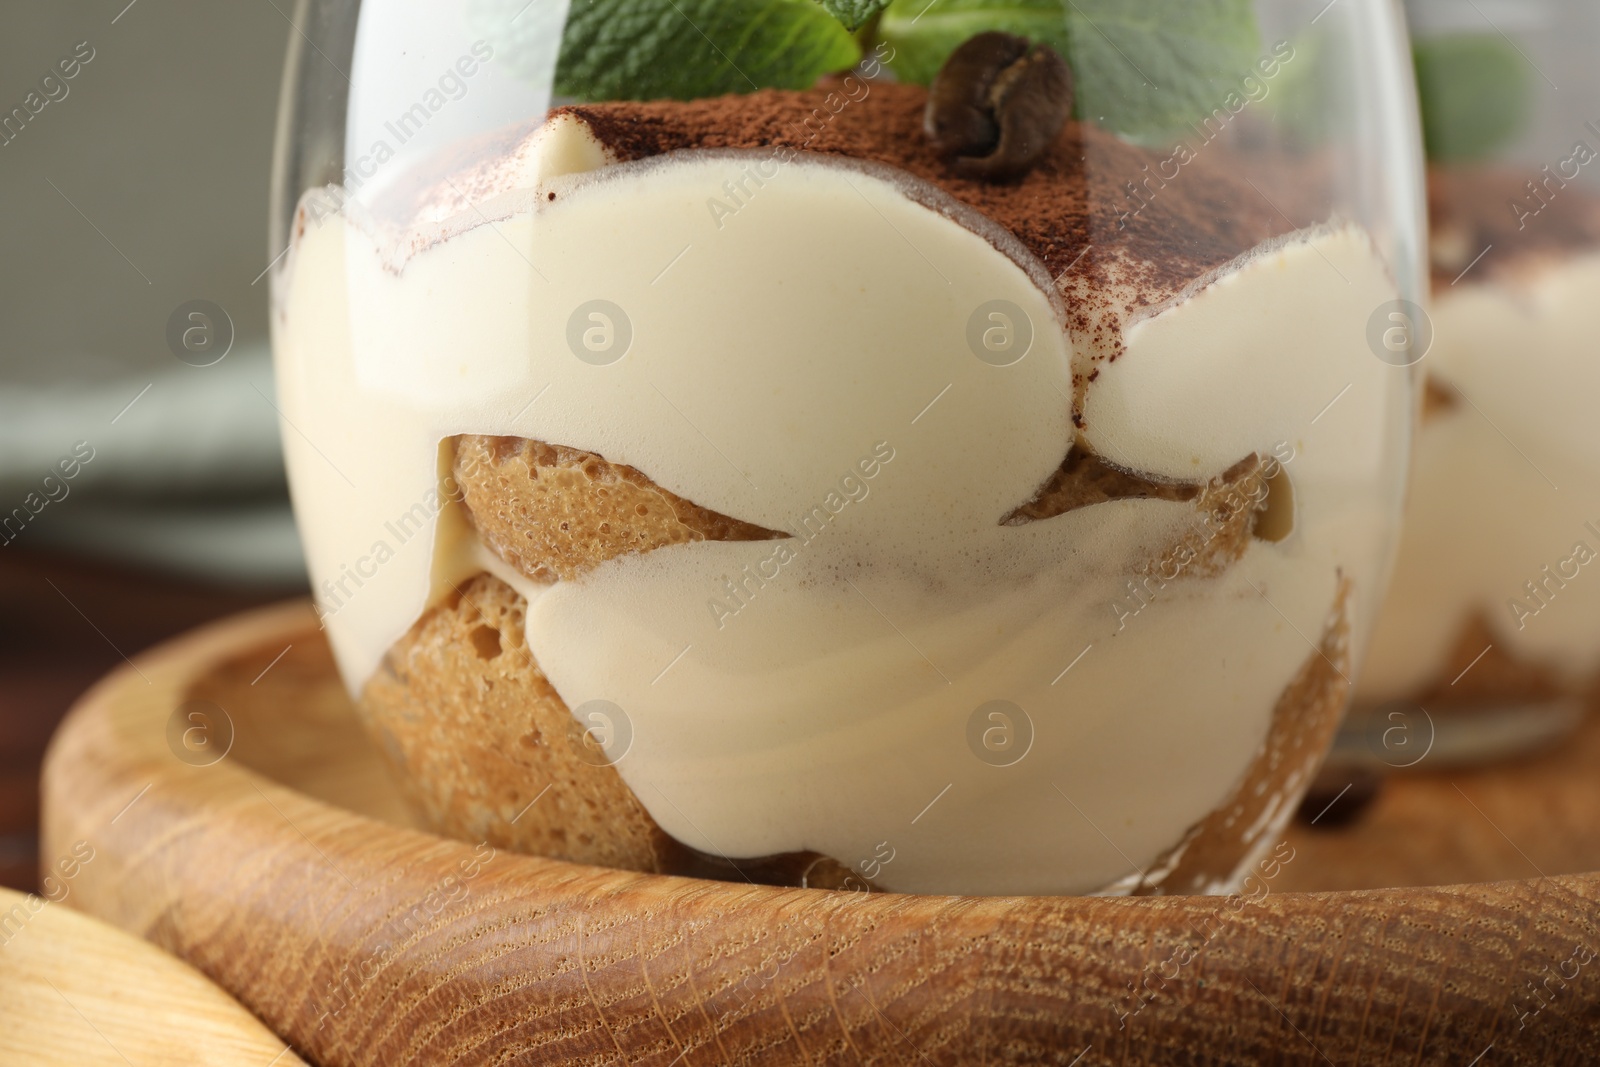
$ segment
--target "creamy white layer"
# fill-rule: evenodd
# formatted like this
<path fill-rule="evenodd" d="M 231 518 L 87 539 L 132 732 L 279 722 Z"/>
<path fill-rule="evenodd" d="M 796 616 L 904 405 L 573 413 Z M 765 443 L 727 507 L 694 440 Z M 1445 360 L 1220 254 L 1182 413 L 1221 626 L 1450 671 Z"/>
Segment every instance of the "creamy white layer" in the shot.
<path fill-rule="evenodd" d="M 435 538 L 440 441 L 461 432 L 516 435 L 593 450 L 710 509 L 799 535 L 786 542 L 696 543 L 613 560 L 578 581 L 541 585 L 509 575 L 528 598 L 528 644 L 569 708 L 607 699 L 630 717 L 633 743 L 615 765 L 661 827 L 691 847 L 740 858 L 811 849 L 853 865 L 894 852 L 873 876 L 885 887 L 912 892 L 1045 893 L 1095 891 L 1149 865 L 1236 787 L 1264 738 L 1272 708 L 1324 625 L 1341 572 L 1362 592 L 1379 585 L 1399 482 L 1393 437 L 1404 424 L 1405 382 L 1366 350 L 1365 321 L 1395 288 L 1366 234 L 1353 227 L 1308 233 L 1250 255 L 1206 289 L 1127 328 L 1125 355 L 1101 366 L 1085 407 L 1090 445 L 1115 461 L 1162 476 L 1206 480 L 1252 452 L 1289 455 L 1298 517 L 1287 540 L 1257 543 L 1219 578 L 1179 577 L 1133 617 L 1126 582 L 1196 523 L 1187 504 L 1115 501 L 1016 528 L 999 520 L 1032 497 L 1069 450 L 1072 368 L 1090 357 L 1067 340 L 1054 287 L 1035 259 L 997 228 L 925 184 L 820 159 L 798 159 L 719 226 L 704 204 L 759 154 L 688 154 L 553 179 L 466 222 L 394 271 L 364 228 L 337 217 L 305 231 L 279 284 L 279 387 L 297 512 L 342 672 L 355 692 L 438 591 L 484 566 L 469 534 L 449 511 Z M 978 360 L 967 344 L 969 317 L 988 300 L 1009 300 L 1030 318 L 1036 339 L 1024 359 L 1002 368 Z M 993 700 L 1014 702 L 1031 722 L 1032 746 L 1013 767 L 989 766 L 968 748 L 969 719 Z M 569 317 L 595 298 L 621 306 L 633 328 L 628 354 L 604 367 L 578 359 L 568 345 Z M 768 577 L 734 600 L 724 584 L 749 568 Z"/>
<path fill-rule="evenodd" d="M 1600 435 L 1595 429 L 1600 402 L 1600 253 L 1558 261 L 1515 278 L 1449 288 L 1437 295 L 1432 313 L 1436 342 L 1424 365 L 1432 375 L 1466 399 L 1431 419 L 1418 434 L 1414 477 L 1394 582 L 1382 612 L 1358 697 L 1373 702 L 1409 696 L 1437 683 L 1465 620 L 1481 612 L 1489 621 L 1498 647 L 1526 661 L 1546 663 L 1576 684 L 1600 667 L 1600 563 L 1600 503 Z"/>

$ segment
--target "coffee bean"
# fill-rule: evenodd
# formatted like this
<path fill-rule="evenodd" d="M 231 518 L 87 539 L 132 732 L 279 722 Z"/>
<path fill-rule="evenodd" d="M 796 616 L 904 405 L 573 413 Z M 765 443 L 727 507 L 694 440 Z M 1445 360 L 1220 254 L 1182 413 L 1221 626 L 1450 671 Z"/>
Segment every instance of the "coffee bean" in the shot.
<path fill-rule="evenodd" d="M 978 34 L 955 49 L 931 84 L 923 128 L 939 154 L 953 159 L 955 171 L 964 176 L 998 180 L 1019 176 L 1031 168 L 1054 142 L 1071 113 L 1073 92 L 1071 71 L 1060 55 L 1046 45 L 1033 43 L 1022 37 L 997 31 Z"/>

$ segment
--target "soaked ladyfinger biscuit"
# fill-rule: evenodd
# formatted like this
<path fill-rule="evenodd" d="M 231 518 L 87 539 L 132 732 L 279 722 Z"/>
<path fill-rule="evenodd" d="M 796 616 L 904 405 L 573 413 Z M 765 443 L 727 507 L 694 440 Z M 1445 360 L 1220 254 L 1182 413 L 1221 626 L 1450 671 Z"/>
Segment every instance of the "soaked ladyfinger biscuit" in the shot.
<path fill-rule="evenodd" d="M 428 611 L 393 647 L 362 695 L 361 707 L 427 823 L 444 833 L 528 853 L 615 868 L 871 891 L 871 883 L 833 858 L 807 852 L 733 862 L 702 855 L 680 844 L 659 827 L 551 685 L 525 641 L 525 598 L 497 577 L 481 573 Z M 641 472 L 587 451 L 518 438 L 467 435 L 456 439 L 452 472 L 470 520 L 488 548 L 531 580 L 570 580 L 617 556 L 696 541 L 769 539 L 787 536 L 705 509 L 657 485 Z M 1160 484 L 1081 453 L 1069 459 L 1032 502 L 1001 520 L 1010 525 L 1047 520 L 1072 509 L 1126 497 L 1186 502 L 1196 510 L 1195 530 L 1215 528 L 1193 566 L 1210 574 L 1242 554 L 1264 500 L 1263 463 L 1253 455 L 1207 484 Z"/>
<path fill-rule="evenodd" d="M 614 557 L 695 541 L 745 541 L 774 539 L 788 536 L 702 508 L 660 487 L 633 467 L 611 462 L 592 452 L 520 438 L 465 435 L 457 438 L 453 473 L 474 525 L 490 550 L 525 575 L 538 580 L 571 579 Z"/>
<path fill-rule="evenodd" d="M 546 677 L 525 642 L 525 598 L 499 579 L 483 574 L 461 584 L 459 594 L 430 608 L 393 647 L 361 695 L 360 708 L 409 792 L 411 801 L 431 827 L 461 840 L 482 841 L 517 851 L 610 867 L 648 871 L 664 871 L 677 844 L 659 829 L 613 766 L 595 757 L 576 719 Z"/>

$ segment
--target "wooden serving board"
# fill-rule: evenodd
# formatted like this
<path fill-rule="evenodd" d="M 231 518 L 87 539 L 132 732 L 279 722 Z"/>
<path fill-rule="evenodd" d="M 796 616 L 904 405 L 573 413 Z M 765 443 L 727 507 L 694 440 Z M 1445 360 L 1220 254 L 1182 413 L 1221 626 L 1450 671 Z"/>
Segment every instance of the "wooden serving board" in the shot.
<path fill-rule="evenodd" d="M 302 1059 L 231 997 L 185 963 L 130 935 L 43 898 L 0 889 L 0 1063 L 36 1067 L 164 1067 L 182 1064 L 204 1064 L 213 1067 L 303 1067 Z"/>
<path fill-rule="evenodd" d="M 1600 726 L 1545 759 L 1486 771 L 1395 779 L 1355 828 L 1293 831 L 1239 898 L 950 898 L 792 890 L 607 871 L 445 840 L 415 829 L 347 702 L 309 608 L 296 604 L 239 617 L 159 649 L 105 679 L 72 713 L 53 744 L 44 776 L 44 867 L 87 840 L 97 856 L 76 875 L 68 901 L 188 960 L 321 1066 L 418 1064 L 1061 1064 L 1527 1064 L 1539 1067 L 1600 1061 L 1600 874 L 1600 846 Z M 211 706 L 233 723 L 231 743 L 203 756 L 169 742 L 169 726 Z"/>

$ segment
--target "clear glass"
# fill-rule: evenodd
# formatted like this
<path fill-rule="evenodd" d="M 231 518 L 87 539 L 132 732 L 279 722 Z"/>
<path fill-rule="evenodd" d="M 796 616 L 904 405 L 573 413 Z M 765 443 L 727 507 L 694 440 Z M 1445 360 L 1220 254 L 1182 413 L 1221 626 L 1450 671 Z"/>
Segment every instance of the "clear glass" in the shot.
<path fill-rule="evenodd" d="M 1434 343 L 1426 359 L 1426 400 L 1400 561 L 1350 727 L 1349 743 L 1395 766 L 1431 766 L 1512 754 L 1559 738 L 1577 724 L 1593 696 L 1600 662 L 1600 584 L 1587 573 L 1600 548 L 1600 445 L 1593 414 L 1600 401 L 1600 299 L 1600 126 L 1599 8 L 1585 0 L 1430 0 L 1409 4 L 1428 145 Z"/>
<path fill-rule="evenodd" d="M 323 622 L 360 711 L 426 820 L 443 833 L 580 862 L 823 888 L 974 894 L 1211 891 L 1267 874 L 1280 831 L 1336 731 L 1386 577 L 1404 490 L 1424 278 L 1422 173 L 1408 45 L 1398 10 L 1381 0 L 1001 3 L 911 0 L 613 0 L 571 7 L 553 0 L 316 0 L 297 12 L 304 43 L 289 62 L 278 161 L 274 330 L 290 477 Z"/>

